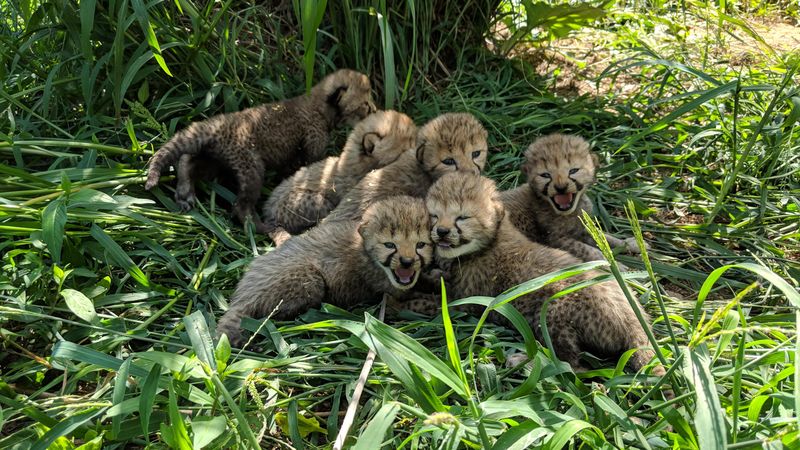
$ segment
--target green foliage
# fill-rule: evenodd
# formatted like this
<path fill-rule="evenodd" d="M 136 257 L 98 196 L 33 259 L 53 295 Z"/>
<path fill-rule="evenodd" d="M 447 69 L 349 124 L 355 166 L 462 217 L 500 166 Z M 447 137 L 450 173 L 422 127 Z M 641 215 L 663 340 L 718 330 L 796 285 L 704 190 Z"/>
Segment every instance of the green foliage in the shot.
<path fill-rule="evenodd" d="M 797 340 L 800 237 L 800 106 L 796 57 L 764 49 L 767 63 L 737 68 L 685 40 L 686 16 L 697 18 L 727 39 L 753 32 L 737 15 L 745 6 L 685 2 L 566 4 L 522 2 L 518 8 L 488 0 L 414 2 L 365 1 L 244 3 L 240 2 L 32 1 L 2 1 L 0 35 L 0 308 L 0 448 L 191 448 L 324 447 L 333 440 L 368 348 L 379 356 L 367 383 L 348 446 L 384 441 L 384 448 L 714 448 L 794 447 L 799 443 L 800 345 Z M 177 215 L 169 181 L 150 194 L 142 189 L 143 169 L 151 152 L 189 121 L 304 92 L 304 83 L 344 65 L 369 72 L 385 105 L 401 108 L 420 124 L 446 110 L 475 113 L 490 132 L 489 174 L 506 189 L 520 183 L 520 151 L 537 136 L 555 131 L 580 133 L 590 139 L 604 163 L 592 195 L 601 229 L 623 236 L 635 235 L 644 253 L 641 259 L 612 253 L 612 275 L 625 280 L 631 301 L 655 318 L 653 340 L 669 374 L 665 379 L 623 373 L 624 361 L 602 361 L 587 354 L 588 374 L 575 374 L 534 339 L 532 328 L 514 307 L 518 297 L 553 280 L 598 266 L 594 263 L 546 275 L 493 298 L 449 299 L 441 316 L 431 319 L 405 313 L 393 324 L 326 305 L 288 323 L 250 321 L 260 353 L 232 350 L 226 340 L 212 341 L 214 322 L 253 255 L 268 250 L 268 243 L 232 222 L 227 208 L 232 192 L 214 182 L 200 187 L 204 196 L 191 214 Z M 487 32 L 502 23 L 516 28 L 497 49 L 511 54 L 579 27 L 595 26 L 615 33 L 609 44 L 620 55 L 599 76 L 598 82 L 635 84 L 628 98 L 605 94 L 564 99 L 520 57 L 504 61 L 479 48 Z M 485 305 L 483 317 L 467 317 L 457 306 Z M 506 328 L 486 322 L 490 312 L 504 315 L 513 326 Z M 668 382 L 678 398 L 665 402 L 659 391 Z M 530 363 L 507 367 L 515 353 Z M 655 41 L 654 29 L 662 29 L 670 42 Z M 619 272 L 617 261 L 641 271 Z"/>

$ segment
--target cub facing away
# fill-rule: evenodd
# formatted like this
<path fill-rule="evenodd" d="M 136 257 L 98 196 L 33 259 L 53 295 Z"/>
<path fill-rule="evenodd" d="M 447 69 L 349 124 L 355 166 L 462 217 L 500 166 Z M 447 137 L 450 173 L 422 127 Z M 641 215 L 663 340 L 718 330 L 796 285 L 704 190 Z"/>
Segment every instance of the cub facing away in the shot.
<path fill-rule="evenodd" d="M 494 183 L 488 178 L 458 174 L 448 174 L 439 179 L 431 188 L 426 198 L 426 204 L 431 217 L 431 238 L 435 245 L 437 260 L 443 259 L 449 269 L 447 287 L 449 297 L 457 299 L 473 296 L 496 296 L 509 289 L 529 280 L 581 262 L 562 250 L 550 248 L 529 240 L 515 228 L 504 214 L 504 207 Z M 630 367 L 638 372 L 654 356 L 645 333 L 616 282 L 605 282 L 587 287 L 550 302 L 547 312 L 547 325 L 557 356 L 571 364 L 576 371 L 585 370 L 579 359 L 580 352 L 586 350 L 608 355 L 617 355 L 629 349 L 640 348 L 629 360 Z M 514 306 L 525 316 L 540 340 L 539 313 L 544 301 L 571 284 L 564 281 L 558 281 L 516 300 Z M 427 314 L 438 314 L 441 302 L 425 298 L 407 301 L 403 306 Z M 598 272 L 589 272 L 571 282 L 593 278 Z M 664 369 L 660 365 L 653 369 L 654 374 L 663 375 Z M 481 313 L 482 309 L 471 312 Z"/>
<path fill-rule="evenodd" d="M 378 302 L 384 292 L 399 297 L 414 286 L 423 268 L 433 260 L 433 249 L 429 234 L 429 220 L 423 199 L 400 196 L 374 203 L 365 213 L 360 222 L 346 221 L 317 226 L 306 233 L 291 238 L 278 248 L 255 259 L 232 295 L 229 308 L 217 325 L 218 334 L 226 334 L 233 345 L 243 344 L 240 323 L 243 317 L 261 318 L 270 314 L 277 319 L 293 318 L 310 308 L 317 307 L 324 301 L 346 309 L 362 302 Z"/>
<path fill-rule="evenodd" d="M 512 190 L 506 191 L 501 194 L 510 221 L 530 239 L 552 247 L 563 249 L 585 261 L 605 259 L 596 244 L 579 219 L 584 211 L 592 214 L 592 205 L 585 192 L 594 181 L 598 158 L 590 149 L 588 142 L 576 135 L 552 134 L 536 139 L 525 152 L 525 161 L 522 168 L 528 179 L 527 183 Z M 623 240 L 607 234 L 606 238 L 612 247 L 624 246 L 629 253 L 639 253 L 634 238 Z"/>
<path fill-rule="evenodd" d="M 237 112 L 218 115 L 191 125 L 178 133 L 151 157 L 145 188 L 149 190 L 156 186 L 164 168 L 179 161 L 176 200 L 183 211 L 191 209 L 195 201 L 193 173 L 193 165 L 210 166 L 209 159 L 230 170 L 236 179 L 238 189 L 234 212 L 235 216 L 243 222 L 250 215 L 260 233 L 268 231 L 254 210 L 262 186 L 264 173 L 267 167 L 288 175 L 301 166 L 323 159 L 330 132 L 336 127 L 345 123 L 352 125 L 376 110 L 372 99 L 369 79 L 365 75 L 355 71 L 343 69 L 330 74 L 312 88 L 311 93 L 286 100 L 254 107 Z"/>
<path fill-rule="evenodd" d="M 357 219 L 372 202 L 395 195 L 406 195 L 423 198 L 431 184 L 443 174 L 452 172 L 481 173 L 486 163 L 488 146 L 487 139 L 488 134 L 482 125 L 473 115 L 466 113 L 446 113 L 431 120 L 420 129 L 417 138 L 417 151 L 409 151 L 401 155 L 394 163 L 369 173 L 348 193 L 340 203 L 322 223 Z"/>
<path fill-rule="evenodd" d="M 298 234 L 315 225 L 340 203 L 342 198 L 361 178 L 372 170 L 392 163 L 404 152 L 415 147 L 417 129 L 411 118 L 399 112 L 390 110 L 375 112 L 357 124 L 349 136 L 340 156 L 327 158 L 300 169 L 291 177 L 285 180 L 275 188 L 264 206 L 264 222 L 267 226 L 281 228 L 290 234 Z"/>

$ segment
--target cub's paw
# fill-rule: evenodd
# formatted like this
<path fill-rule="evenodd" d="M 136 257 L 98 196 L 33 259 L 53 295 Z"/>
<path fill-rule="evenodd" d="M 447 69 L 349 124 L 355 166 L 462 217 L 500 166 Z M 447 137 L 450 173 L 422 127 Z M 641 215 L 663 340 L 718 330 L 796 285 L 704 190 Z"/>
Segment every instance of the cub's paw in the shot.
<path fill-rule="evenodd" d="M 513 368 L 519 366 L 520 364 L 527 363 L 525 367 L 532 368 L 532 363 L 528 358 L 527 354 L 523 353 L 515 353 L 508 356 L 505 363 L 505 368 Z"/>
<path fill-rule="evenodd" d="M 189 211 L 194 207 L 196 200 L 194 195 L 190 193 L 186 195 L 178 195 L 176 192 L 175 199 L 176 203 L 178 206 L 181 213 L 185 213 Z"/>
<path fill-rule="evenodd" d="M 275 247 L 277 247 L 281 245 L 293 236 L 287 232 L 283 227 L 277 227 L 267 233 L 270 238 L 271 238 L 273 242 Z"/>
<path fill-rule="evenodd" d="M 637 243 L 635 238 L 629 237 L 623 240 L 625 248 L 628 253 L 632 255 L 637 255 L 641 253 L 641 251 Z M 649 246 L 645 241 L 645 248 L 649 250 Z"/>
<path fill-rule="evenodd" d="M 217 338 L 220 338 L 224 335 L 226 335 L 230 344 L 234 348 L 243 348 L 245 341 L 240 330 L 218 325 L 216 332 L 217 334 Z"/>

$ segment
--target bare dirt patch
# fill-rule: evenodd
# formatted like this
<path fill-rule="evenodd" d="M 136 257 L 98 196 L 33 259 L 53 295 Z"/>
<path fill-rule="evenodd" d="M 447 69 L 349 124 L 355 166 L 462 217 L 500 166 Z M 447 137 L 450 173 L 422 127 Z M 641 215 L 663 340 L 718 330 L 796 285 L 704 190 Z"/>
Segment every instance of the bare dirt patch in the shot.
<path fill-rule="evenodd" d="M 586 95 L 629 97 L 639 91 L 642 80 L 636 68 L 625 70 L 615 70 L 620 61 L 631 55 L 630 46 L 645 45 L 664 58 L 683 62 L 702 70 L 709 61 L 728 65 L 730 69 L 737 72 L 750 66 L 769 67 L 779 63 L 782 57 L 800 48 L 800 27 L 777 16 L 765 17 L 738 17 L 754 32 L 725 22 L 721 27 L 716 21 L 708 21 L 697 17 L 675 18 L 670 26 L 659 25 L 647 30 L 641 29 L 622 38 L 614 32 L 597 28 L 581 28 L 568 37 L 537 45 L 520 44 L 513 50 L 512 55 L 530 63 L 537 74 L 552 81 L 552 91 L 566 97 Z"/>

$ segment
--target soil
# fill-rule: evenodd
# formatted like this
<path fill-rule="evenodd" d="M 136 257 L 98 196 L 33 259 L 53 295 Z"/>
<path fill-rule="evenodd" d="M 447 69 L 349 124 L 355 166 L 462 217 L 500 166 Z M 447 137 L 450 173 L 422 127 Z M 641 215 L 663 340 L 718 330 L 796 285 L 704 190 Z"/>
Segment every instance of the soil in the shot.
<path fill-rule="evenodd" d="M 800 48 L 800 27 L 774 15 L 766 17 L 739 17 L 764 41 L 760 41 L 741 28 L 727 23 L 720 29 L 716 22 L 711 22 L 695 17 L 673 18 L 672 27 L 657 24 L 651 32 L 639 31 L 638 39 L 665 58 L 682 61 L 701 70 L 707 61 L 721 61 L 729 66 L 730 70 L 738 72 L 751 66 L 769 67 L 780 63 L 782 57 Z M 586 27 L 578 30 L 568 37 L 546 43 L 520 44 L 511 52 L 512 56 L 519 57 L 532 65 L 540 76 L 552 80 L 552 90 L 559 95 L 569 97 L 585 95 L 629 97 L 640 90 L 640 80 L 635 70 L 614 72 L 615 63 L 630 55 L 630 51 L 624 48 L 636 44 L 634 38 L 622 38 L 612 31 Z M 494 34 L 500 41 L 507 34 L 500 30 Z"/>

